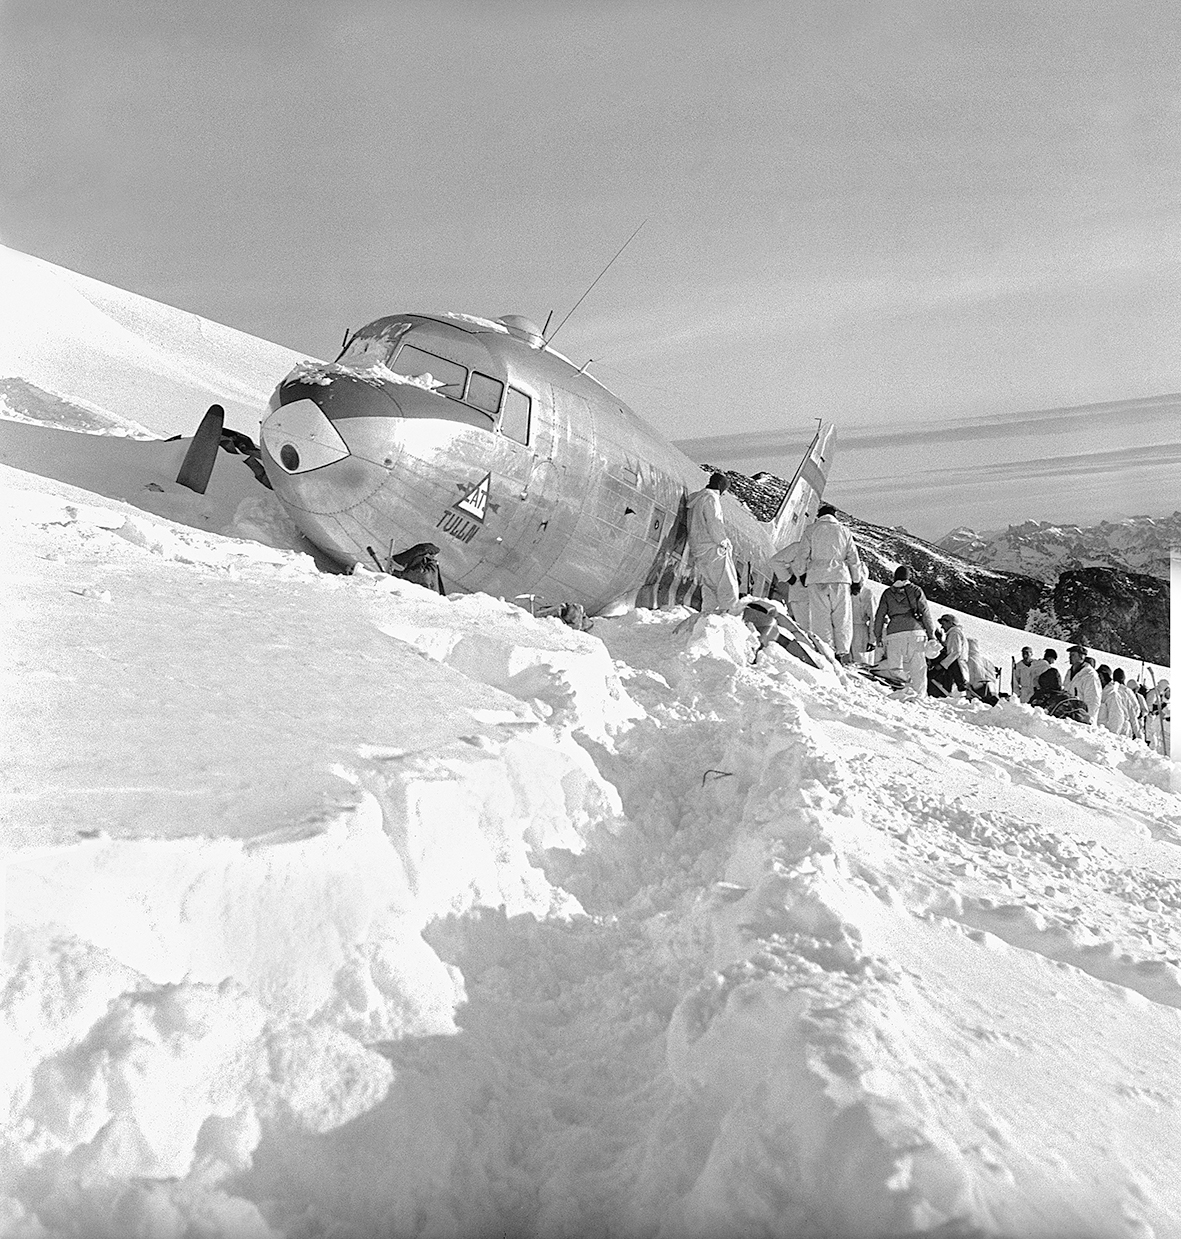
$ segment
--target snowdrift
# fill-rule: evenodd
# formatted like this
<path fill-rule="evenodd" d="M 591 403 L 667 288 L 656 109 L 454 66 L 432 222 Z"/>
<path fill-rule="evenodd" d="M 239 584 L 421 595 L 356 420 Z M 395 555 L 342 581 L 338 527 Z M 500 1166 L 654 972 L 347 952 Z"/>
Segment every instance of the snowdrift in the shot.
<path fill-rule="evenodd" d="M 775 648 L 753 665 L 750 632 L 734 619 L 641 611 L 578 633 L 482 595 L 446 599 L 372 573 L 330 577 L 282 540 L 282 525 L 228 492 L 200 501 L 170 492 L 165 461 L 110 452 L 97 489 L 80 465 L 64 479 L 10 466 L 2 473 L 5 911 L 0 1001 L 0 1236 L 29 1236 L 750 1235 L 1181 1236 L 1181 1079 L 1181 809 L 1170 763 L 1140 745 L 1023 708 L 903 699 L 832 666 L 817 671 Z M 964 618 L 998 662 L 1027 642 L 1024 634 Z"/>

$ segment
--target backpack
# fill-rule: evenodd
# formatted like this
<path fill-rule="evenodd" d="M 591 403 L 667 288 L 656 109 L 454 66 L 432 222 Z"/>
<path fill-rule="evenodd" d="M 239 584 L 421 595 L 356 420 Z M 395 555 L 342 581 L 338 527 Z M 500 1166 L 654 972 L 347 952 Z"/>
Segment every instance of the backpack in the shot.
<path fill-rule="evenodd" d="M 1056 703 L 1048 712 L 1051 717 L 1063 718 L 1088 724 L 1090 720 L 1089 710 L 1085 702 L 1076 697 L 1066 697 L 1065 699 Z"/>

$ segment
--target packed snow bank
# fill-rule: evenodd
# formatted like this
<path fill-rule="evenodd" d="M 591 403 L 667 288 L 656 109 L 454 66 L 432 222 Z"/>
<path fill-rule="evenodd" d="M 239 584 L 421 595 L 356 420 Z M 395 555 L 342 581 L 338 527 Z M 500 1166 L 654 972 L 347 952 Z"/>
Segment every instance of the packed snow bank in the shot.
<path fill-rule="evenodd" d="M 448 599 L 378 575 L 322 576 L 305 555 L 251 544 L 14 469 L 0 514 L 9 726 L 2 737 L 7 908 L 0 989 L 0 1236 L 378 1236 L 394 1234 L 841 1235 L 1181 1236 L 1181 1191 L 1172 1161 L 1180 1138 L 1181 807 L 1167 761 L 1136 744 L 1020 707 L 909 700 L 834 667 L 811 668 L 776 648 L 751 665 L 752 635 L 736 618 L 636 612 L 580 633 L 481 595 Z"/>

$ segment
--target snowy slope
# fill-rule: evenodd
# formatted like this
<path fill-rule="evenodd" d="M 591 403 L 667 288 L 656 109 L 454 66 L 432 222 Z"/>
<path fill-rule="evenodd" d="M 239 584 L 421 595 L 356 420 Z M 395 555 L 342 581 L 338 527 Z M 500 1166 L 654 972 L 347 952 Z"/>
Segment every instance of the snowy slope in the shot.
<path fill-rule="evenodd" d="M 291 350 L 73 272 L 0 245 L 0 397 L 18 416 L 28 414 L 23 401 L 46 393 L 163 435 L 192 434 L 209 403 L 220 402 L 226 410 L 226 425 L 256 436 L 260 416 L 275 385 L 302 357 Z M 21 379 L 21 385 L 3 386 L 4 379 Z"/>
<path fill-rule="evenodd" d="M 902 699 L 832 666 L 817 672 L 777 649 L 754 667 L 739 620 L 641 612 L 578 633 L 482 595 L 445 599 L 373 574 L 324 576 L 306 555 L 187 524 L 55 478 L 9 467 L 3 478 L 5 927 L 0 1022 L 0 1236 L 691 1235 L 1180 1236 L 1181 810 L 1170 763 L 1141 746 L 1028 710 Z M 1023 644 L 1023 633 L 966 619 L 993 656 Z"/>
<path fill-rule="evenodd" d="M 186 442 L 142 441 L 145 433 L 189 432 L 206 403 L 238 393 L 241 430 L 290 360 L 266 345 L 2 250 L 0 273 L 24 301 L 0 325 L 0 623 L 0 808 L 5 876 L 0 990 L 0 1235 L 1 1239 L 638 1235 L 1180 1237 L 1181 811 L 1172 764 L 1141 746 L 1022 708 L 900 699 L 831 665 L 816 671 L 777 648 L 751 666 L 749 631 L 737 620 L 641 611 L 579 633 L 483 595 L 445 599 L 379 575 L 320 573 L 284 514 L 239 460 L 224 454 L 203 497 L 174 484 Z M 965 615 L 987 655 L 1006 666 L 1027 635 Z"/>

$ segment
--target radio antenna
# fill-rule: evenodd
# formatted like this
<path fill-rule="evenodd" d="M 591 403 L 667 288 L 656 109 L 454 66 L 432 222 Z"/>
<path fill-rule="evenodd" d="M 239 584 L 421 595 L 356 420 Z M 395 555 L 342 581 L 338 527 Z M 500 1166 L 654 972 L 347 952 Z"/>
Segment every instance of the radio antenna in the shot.
<path fill-rule="evenodd" d="M 561 329 L 589 293 L 635 237 L 647 221 L 645 218 L 637 227 L 578 300 L 551 335 L 544 339 L 544 344 L 548 345 Z"/>

